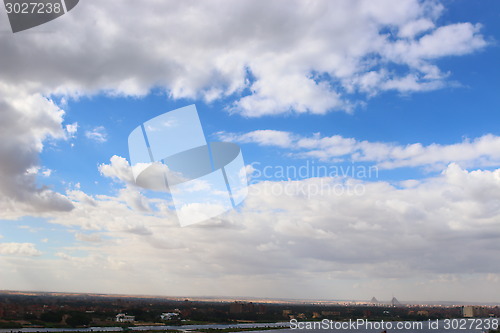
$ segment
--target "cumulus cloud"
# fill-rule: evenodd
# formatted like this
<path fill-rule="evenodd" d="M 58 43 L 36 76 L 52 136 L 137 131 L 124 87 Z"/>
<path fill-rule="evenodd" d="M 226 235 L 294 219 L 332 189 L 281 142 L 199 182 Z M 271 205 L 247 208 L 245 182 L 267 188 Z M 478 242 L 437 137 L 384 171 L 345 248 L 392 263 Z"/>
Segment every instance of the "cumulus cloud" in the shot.
<path fill-rule="evenodd" d="M 487 167 L 500 165 L 500 137 L 491 134 L 487 134 L 472 140 L 466 138 L 461 142 L 449 145 L 433 144 L 425 146 L 419 143 L 403 145 L 392 143 L 361 141 L 354 138 L 348 138 L 338 135 L 327 137 L 322 137 L 317 133 L 309 137 L 304 137 L 290 132 L 271 130 L 258 130 L 252 132 L 240 134 L 219 132 L 218 136 L 221 140 L 245 143 L 255 143 L 262 146 L 276 147 L 293 150 L 296 156 L 313 158 L 325 161 L 343 161 L 371 162 L 383 169 L 391 169 L 403 167 L 425 167 L 434 170 L 441 170 L 450 163 L 454 162 L 466 167 Z"/>
<path fill-rule="evenodd" d="M 0 255 L 10 255 L 33 256 L 38 256 L 42 254 L 39 250 L 38 251 L 33 243 L 0 243 Z"/>
<path fill-rule="evenodd" d="M 103 176 L 117 180 L 123 182 L 127 184 L 135 184 L 133 172 L 131 167 L 129 163 L 125 158 L 115 155 L 110 158 L 110 164 L 102 164 L 98 166 L 99 171 Z"/>
<path fill-rule="evenodd" d="M 317 1 L 289 1 L 285 7 L 281 1 L 248 1 L 233 3 L 217 0 L 200 2 L 186 1 L 142 1 L 122 0 L 119 7 L 109 2 L 82 3 L 68 16 L 36 29 L 47 33 L 1 34 L 0 41 L 2 48 L 2 81 L 18 87 L 28 82 L 41 93 L 75 96 L 103 92 L 113 95 L 145 96 L 152 87 L 161 87 L 173 98 L 204 98 L 207 102 L 233 95 L 236 99 L 230 110 L 250 117 L 293 112 L 322 114 L 332 110 L 351 110 L 356 104 L 345 92 L 359 92 L 371 95 L 387 90 L 408 92 L 437 89 L 446 85 L 446 73 L 442 73 L 436 61 L 442 57 L 464 55 L 481 49 L 487 46 L 479 24 L 467 22 L 437 25 L 444 6 L 435 1 L 403 0 L 396 5 L 391 1 L 349 0 L 331 2 Z M 392 71 L 394 63 L 402 66 L 400 71 Z M 5 19 L 1 25 L 7 30 L 7 23 Z"/>
<path fill-rule="evenodd" d="M 251 221 L 267 221 L 269 238 L 264 236 L 256 238 L 264 245 L 270 242 L 280 246 L 281 251 L 274 251 L 267 256 L 278 260 L 288 256 L 323 262 L 322 267 L 329 267 L 333 270 L 351 271 L 358 276 L 382 276 L 388 278 L 408 277 L 414 274 L 420 276 L 424 273 L 445 274 L 486 273 L 493 269 L 488 263 L 499 249 L 495 244 L 498 239 L 498 219 L 500 212 L 500 171 L 467 171 L 452 163 L 442 175 L 417 182 L 409 186 L 398 186 L 383 182 L 357 182 L 352 180 L 342 181 L 338 179 L 319 178 L 300 181 L 276 182 L 265 182 L 255 185 L 245 205 Z M 464 244 L 481 248 L 491 259 L 479 260 L 470 254 Z M 396 272 L 393 266 L 400 267 Z"/>
<path fill-rule="evenodd" d="M 71 190 L 67 192 L 67 196 L 72 202 L 75 208 L 70 212 L 63 212 L 44 214 L 51 222 L 68 226 L 81 228 L 85 230 L 104 230 L 122 232 L 142 229 L 145 224 L 149 221 L 153 224 L 160 224 L 177 225 L 174 214 L 167 206 L 171 204 L 168 199 L 156 198 L 147 198 L 136 188 L 126 186 L 117 191 L 116 195 L 90 195 L 80 190 Z"/>
<path fill-rule="evenodd" d="M 263 146 L 274 146 L 284 148 L 291 148 L 295 140 L 294 135 L 291 133 L 283 131 L 271 130 L 258 130 L 238 135 L 233 133 L 219 132 L 215 134 L 223 141 L 233 141 L 243 143 L 256 143 Z"/>
<path fill-rule="evenodd" d="M 36 175 L 40 169 L 38 157 L 44 146 L 44 141 L 52 139 L 64 139 L 64 132 L 61 126 L 64 112 L 55 105 L 53 101 L 38 94 L 30 94 L 7 85 L 0 83 L 0 112 L 2 120 L 0 124 L 0 218 L 14 218 L 28 214 L 35 214 L 48 211 L 67 211 L 72 209 L 72 204 L 67 198 L 45 187 L 38 187 L 36 183 Z M 50 176 L 50 171 L 46 169 L 41 173 L 46 176 Z"/>
<path fill-rule="evenodd" d="M 143 291 L 145 277 L 155 281 L 166 281 L 164 285 L 156 283 L 145 288 L 153 293 L 196 293 L 198 289 L 218 294 L 241 293 L 266 296 L 279 296 L 283 291 L 283 280 L 288 287 L 307 286 L 310 295 L 321 296 L 334 281 L 348 291 L 346 297 L 371 295 L 369 281 L 378 281 L 394 287 L 415 288 L 414 277 L 427 284 L 422 299 L 435 299 L 435 292 L 451 299 L 460 289 L 483 279 L 489 288 L 474 288 L 476 300 L 498 297 L 498 281 L 493 277 L 500 274 L 498 266 L 492 265 L 498 255 L 498 221 L 500 217 L 500 169 L 492 171 L 468 171 L 452 163 L 437 177 L 395 184 L 382 181 L 366 182 L 351 179 L 329 178 L 315 178 L 298 181 L 262 182 L 252 185 L 247 199 L 240 209 L 203 224 L 180 229 L 171 211 L 153 214 L 129 207 L 124 197 L 93 196 L 91 200 L 75 201 L 76 209 L 57 218 L 51 222 L 68 226 L 81 226 L 89 232 L 75 235 L 82 243 L 66 248 L 59 256 L 66 261 L 66 285 L 72 276 L 86 275 L 81 266 L 97 275 L 86 287 L 105 288 L 108 293 L 118 287 L 137 292 Z M 100 283 L 102 278 L 113 276 L 119 272 L 127 275 L 129 279 L 117 281 L 115 287 Z M 214 278 L 223 282 L 224 290 L 219 290 L 213 283 Z M 162 203 L 157 199 L 148 199 L 151 206 L 157 207 Z M 321 286 L 322 294 L 315 294 L 314 285 Z M 480 257 L 471 248 L 481 248 Z M 71 255 L 73 249 L 85 254 Z M 453 284 L 443 285 L 444 277 Z M 330 297 L 340 297 L 333 290 Z M 143 284 L 136 284 L 140 276 Z"/>
<path fill-rule="evenodd" d="M 98 243 L 102 242 L 102 239 L 100 235 L 96 234 L 92 234 L 76 233 L 75 235 L 75 239 L 79 241 L 86 242 L 94 243 Z"/>
<path fill-rule="evenodd" d="M 200 2 L 154 1 L 141 2 L 122 0 L 120 7 L 109 2 L 83 3 L 62 18 L 36 28 L 35 33 L 0 34 L 2 48 L 0 88 L 0 107 L 2 114 L 0 155 L 1 159 L 0 204 L 2 217 L 13 217 L 48 210 L 68 210 L 73 207 L 67 199 L 45 187 L 36 188 L 34 175 L 25 172 L 38 165 L 37 157 L 47 140 L 71 137 L 78 132 L 78 123 L 62 125 L 64 113 L 48 96 L 61 96 L 62 105 L 69 99 L 91 94 L 106 93 L 110 95 L 145 96 L 154 87 L 164 90 L 172 99 L 189 98 L 210 101 L 230 96 L 236 100 L 227 110 L 249 116 L 258 116 L 293 112 L 322 114 L 331 110 L 352 110 L 356 105 L 345 92 L 361 92 L 369 96 L 390 89 L 406 92 L 435 89 L 446 85 L 446 77 L 436 64 L 441 57 L 467 54 L 482 49 L 486 44 L 480 25 L 468 22 L 441 25 L 437 23 L 443 8 L 437 1 L 401 0 L 396 7 L 392 1 L 379 1 L 375 7 L 369 0 L 325 2 L 290 1 L 284 9 L 282 1 L 253 1 L 229 3 L 218 0 Z M 106 128 L 99 126 L 84 132 L 86 137 L 97 142 L 105 142 L 107 138 Z M 402 65 L 399 73 L 389 69 L 393 63 Z M 0 28 L 8 31 L 8 20 L 2 20 Z M 283 145 L 287 144 L 285 137 L 274 138 Z"/>
<path fill-rule="evenodd" d="M 79 127 L 77 122 L 75 122 L 71 124 L 67 124 L 65 127 L 67 133 L 69 137 L 74 137 L 76 134 L 78 130 L 78 126 Z"/>

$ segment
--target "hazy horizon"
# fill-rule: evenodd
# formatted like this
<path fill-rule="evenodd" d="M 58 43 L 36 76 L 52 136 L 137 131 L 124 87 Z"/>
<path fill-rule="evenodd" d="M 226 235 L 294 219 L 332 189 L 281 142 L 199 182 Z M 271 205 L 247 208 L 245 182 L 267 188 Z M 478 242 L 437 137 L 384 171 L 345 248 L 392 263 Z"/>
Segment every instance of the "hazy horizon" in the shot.
<path fill-rule="evenodd" d="M 388 299 L 377 299 L 377 303 L 371 302 L 371 298 L 366 300 L 358 299 L 334 299 L 320 298 L 316 299 L 298 298 L 300 299 L 286 298 L 256 297 L 248 296 L 230 296 L 200 295 L 196 296 L 190 295 L 165 295 L 143 294 L 116 294 L 88 292 L 54 291 L 18 290 L 0 290 L 0 294 L 19 295 L 46 294 L 56 296 L 72 295 L 81 296 L 86 295 L 100 297 L 146 298 L 155 298 L 176 300 L 181 301 L 185 300 L 194 301 L 204 301 L 208 302 L 213 301 L 224 301 L 231 302 L 235 301 L 242 302 L 249 302 L 278 303 L 282 302 L 291 304 L 310 303 L 328 304 L 351 303 L 386 305 L 390 305 L 392 300 L 393 295 Z M 491 306 L 499 306 L 500 302 L 481 302 L 447 301 L 410 300 L 398 300 L 403 305 L 424 305 L 431 306 L 435 305 L 442 306 L 476 305 Z"/>

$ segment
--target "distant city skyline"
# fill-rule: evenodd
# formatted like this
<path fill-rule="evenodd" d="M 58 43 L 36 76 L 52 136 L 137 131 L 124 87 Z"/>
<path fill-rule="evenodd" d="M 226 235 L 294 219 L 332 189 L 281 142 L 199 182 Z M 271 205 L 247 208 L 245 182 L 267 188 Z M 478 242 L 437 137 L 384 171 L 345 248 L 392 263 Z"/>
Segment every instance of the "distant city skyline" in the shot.
<path fill-rule="evenodd" d="M 46 295 L 51 296 L 78 296 L 87 297 L 85 296 L 108 298 L 153 298 L 180 301 L 200 301 L 247 302 L 263 303 L 296 304 L 325 304 L 346 305 L 350 304 L 367 305 L 375 304 L 382 305 L 391 305 L 393 300 L 389 299 L 373 302 L 373 296 L 371 300 L 353 299 L 309 299 L 305 298 L 301 299 L 279 298 L 264 298 L 245 296 L 191 296 L 187 295 L 181 296 L 157 295 L 147 294 L 117 294 L 95 293 L 62 292 L 46 291 L 32 291 L 0 290 L 0 295 L 21 295 L 42 296 Z M 500 302 L 469 302 L 456 300 L 452 301 L 424 301 L 404 300 L 401 302 L 398 301 L 400 306 L 416 305 L 417 306 L 450 306 L 454 307 L 459 306 L 500 306 Z"/>

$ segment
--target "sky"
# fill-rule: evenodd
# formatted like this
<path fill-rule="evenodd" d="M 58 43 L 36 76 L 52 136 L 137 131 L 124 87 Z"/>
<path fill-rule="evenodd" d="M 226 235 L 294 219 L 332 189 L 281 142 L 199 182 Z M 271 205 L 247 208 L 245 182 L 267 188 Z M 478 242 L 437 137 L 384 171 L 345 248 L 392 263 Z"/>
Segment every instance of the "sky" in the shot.
<path fill-rule="evenodd" d="M 12 34 L 5 10 L 0 10 L 0 289 L 189 296 L 215 296 L 320 299 L 378 300 L 429 301 L 500 302 L 500 281 L 500 2 L 494 1 L 341 0 L 337 1 L 252 1 L 82 0 L 71 12 L 39 27 Z M 145 190 L 134 183 L 128 149 L 128 136 L 135 127 L 160 114 L 195 103 L 208 142 L 236 142 L 241 148 L 249 185 L 247 198 L 237 208 L 203 223 L 180 227 L 169 195 Z"/>

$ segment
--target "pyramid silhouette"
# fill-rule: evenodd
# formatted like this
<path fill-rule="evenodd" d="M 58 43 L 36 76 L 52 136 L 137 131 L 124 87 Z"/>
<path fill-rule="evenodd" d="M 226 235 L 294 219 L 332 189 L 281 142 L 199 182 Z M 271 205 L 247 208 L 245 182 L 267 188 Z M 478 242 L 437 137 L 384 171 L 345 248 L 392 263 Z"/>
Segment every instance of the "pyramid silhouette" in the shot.
<path fill-rule="evenodd" d="M 399 306 L 403 305 L 395 298 L 397 297 L 393 297 L 391 301 L 391 305 L 394 306 Z"/>
<path fill-rule="evenodd" d="M 374 304 L 380 303 L 375 297 L 371 297 L 373 298 L 371 299 L 370 303 L 376 303 Z"/>

